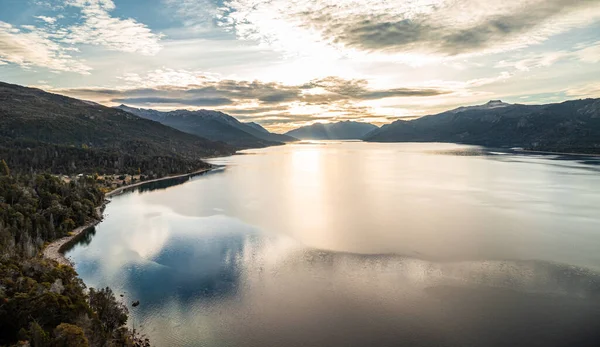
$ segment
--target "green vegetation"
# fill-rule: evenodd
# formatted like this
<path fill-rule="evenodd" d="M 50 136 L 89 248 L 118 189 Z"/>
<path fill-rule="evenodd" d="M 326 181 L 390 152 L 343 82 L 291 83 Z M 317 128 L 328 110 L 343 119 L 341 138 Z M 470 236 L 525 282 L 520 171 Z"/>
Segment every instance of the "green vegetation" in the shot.
<path fill-rule="evenodd" d="M 40 250 L 44 243 L 64 236 L 76 227 L 83 225 L 92 218 L 97 218 L 95 208 L 103 202 L 103 194 L 99 187 L 93 179 L 84 177 L 68 184 L 49 174 L 44 175 L 0 176 L 0 255 L 10 257 L 15 256 L 32 257 Z"/>
<path fill-rule="evenodd" d="M 4 159 L 13 172 L 32 174 L 46 172 L 61 174 L 98 173 L 119 174 L 141 172 L 147 175 L 163 177 L 170 174 L 190 172 L 206 167 L 200 158 L 232 154 L 235 150 L 224 143 L 212 141 L 177 130 L 153 121 L 141 118 L 124 111 L 33 89 L 0 82 L 0 159 Z"/>
<path fill-rule="evenodd" d="M 10 176 L 10 170 L 5 160 L 2 160 L 0 163 L 0 174 L 6 176 Z"/>
<path fill-rule="evenodd" d="M 0 141 L 0 158 L 5 158 L 13 172 L 31 174 L 49 172 L 68 175 L 85 174 L 137 174 L 141 171 L 145 175 L 155 177 L 163 177 L 169 175 L 196 171 L 209 166 L 199 159 L 192 159 L 166 155 L 138 155 L 114 149 L 85 149 L 60 145 L 21 140 L 17 141 Z"/>
<path fill-rule="evenodd" d="M 138 117 L 127 112 L 38 90 L 0 82 L 0 346 L 28 344 L 35 347 L 74 346 L 146 346 L 148 341 L 142 341 L 126 328 L 127 310 L 116 299 L 110 288 L 86 292 L 86 288 L 73 269 L 41 257 L 41 252 L 45 244 L 67 235 L 76 228 L 85 225 L 97 217 L 97 208 L 102 204 L 106 190 L 126 183 L 125 177 L 136 175 L 139 180 L 192 172 L 209 167 L 201 158 L 233 154 L 235 150 L 231 146 L 182 132 L 156 122 Z M 71 176 L 60 178 L 53 174 Z"/>
<path fill-rule="evenodd" d="M 97 216 L 95 211 L 105 197 L 93 178 L 82 178 L 66 183 L 51 175 L 26 175 L 12 176 L 4 174 L 0 178 L 0 346 L 11 346 L 27 340 L 33 346 L 132 346 L 136 344 L 133 334 L 124 327 L 127 320 L 127 310 L 115 297 L 109 288 L 98 290 L 91 289 L 85 294 L 85 286 L 71 267 L 61 266 L 53 261 L 41 258 L 39 254 L 44 244 L 64 236 L 74 228 L 85 224 Z"/>

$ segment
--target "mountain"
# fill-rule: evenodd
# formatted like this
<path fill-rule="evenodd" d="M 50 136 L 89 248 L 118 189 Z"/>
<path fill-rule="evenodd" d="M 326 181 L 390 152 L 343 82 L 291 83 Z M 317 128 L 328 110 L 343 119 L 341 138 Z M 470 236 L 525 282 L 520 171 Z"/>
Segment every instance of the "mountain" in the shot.
<path fill-rule="evenodd" d="M 255 129 L 256 130 L 260 131 L 264 133 L 268 133 L 268 130 L 267 130 L 259 124 L 254 122 L 247 122 L 243 124 L 245 124 Z"/>
<path fill-rule="evenodd" d="M 600 99 L 584 99 L 544 105 L 532 105 L 510 104 L 495 100 L 483 105 L 457 108 L 453 110 L 408 121 L 399 120 L 383 127 L 367 135 L 363 140 L 378 142 L 449 142 L 502 147 L 523 147 L 528 149 L 544 151 L 600 153 Z"/>
<path fill-rule="evenodd" d="M 343 121 L 343 122 L 323 124 L 324 123 L 316 123 L 312 125 L 303 127 L 287 132 L 286 135 L 301 139 L 331 140 L 340 139 L 360 139 L 373 130 L 377 129 L 377 126 L 367 123 L 348 121 Z"/>
<path fill-rule="evenodd" d="M 294 137 L 282 134 L 272 133 L 260 125 L 251 121 L 250 123 L 238 123 L 244 125 L 243 130 L 255 136 L 265 140 L 281 142 L 285 143 L 298 141 L 298 139 Z"/>
<path fill-rule="evenodd" d="M 129 107 L 121 104 L 118 108 L 143 118 L 153 120 L 182 131 L 216 141 L 222 141 L 238 148 L 255 148 L 271 146 L 296 140 L 288 136 L 270 133 L 261 127 L 259 129 L 254 126 L 240 122 L 233 117 L 221 112 L 206 110 L 191 111 L 187 110 L 179 110 L 167 112 L 163 112 L 150 109 L 142 109 Z"/>
<path fill-rule="evenodd" d="M 13 171 L 40 171 L 49 170 L 55 172 L 68 173 L 98 170 L 104 172 L 145 171 L 160 175 L 194 170 L 207 165 L 199 158 L 232 154 L 236 150 L 224 143 L 212 141 L 185 133 L 153 121 L 140 118 L 124 111 L 39 90 L 0 82 L 0 158 L 5 159 Z"/>

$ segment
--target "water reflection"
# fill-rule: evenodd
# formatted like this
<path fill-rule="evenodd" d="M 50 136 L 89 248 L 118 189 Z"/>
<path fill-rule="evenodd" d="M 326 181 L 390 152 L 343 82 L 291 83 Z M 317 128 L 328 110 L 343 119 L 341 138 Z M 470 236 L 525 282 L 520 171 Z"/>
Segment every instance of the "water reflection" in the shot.
<path fill-rule="evenodd" d="M 139 191 L 116 197 L 107 207 L 105 220 L 88 239 L 67 253 L 75 260 L 78 272 L 89 286 L 111 286 L 127 300 L 140 300 L 142 304 L 132 311 L 132 321 L 159 346 L 386 346 L 409 345 L 425 346 L 594 345 L 600 341 L 600 260 L 597 250 L 600 245 L 600 220 L 596 208 L 600 202 L 600 177 L 573 161 L 557 168 L 551 159 L 504 154 L 448 155 L 448 151 L 486 153 L 480 148 L 443 145 L 337 143 L 289 146 L 253 151 L 254 155 L 217 159 L 212 162 L 229 165 L 225 171 L 144 195 Z"/>
<path fill-rule="evenodd" d="M 134 192 L 140 192 L 140 193 L 156 191 L 157 190 L 162 190 L 179 185 L 198 178 L 199 177 L 210 174 L 214 174 L 222 171 L 223 167 L 216 167 L 213 171 L 200 172 L 184 176 L 170 178 L 162 180 L 146 182 L 138 186 L 133 187 L 124 189 L 121 194 L 124 194 Z"/>
<path fill-rule="evenodd" d="M 74 243 L 72 247 L 84 246 L 88 246 L 92 241 L 92 240 L 96 234 L 96 228 L 94 227 L 90 227 L 82 232 L 74 241 Z"/>

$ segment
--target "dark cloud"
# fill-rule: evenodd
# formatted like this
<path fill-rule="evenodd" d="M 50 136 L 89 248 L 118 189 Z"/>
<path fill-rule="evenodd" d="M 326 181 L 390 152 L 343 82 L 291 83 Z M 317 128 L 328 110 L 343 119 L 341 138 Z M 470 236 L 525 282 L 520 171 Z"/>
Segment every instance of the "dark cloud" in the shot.
<path fill-rule="evenodd" d="M 123 91 L 117 89 L 97 88 L 75 88 L 71 89 L 57 89 L 53 91 L 55 92 L 68 95 L 85 96 L 95 96 L 99 97 L 110 96 L 118 96 L 123 95 Z"/>
<path fill-rule="evenodd" d="M 334 120 L 335 117 L 322 116 L 311 114 L 297 114 L 281 113 L 276 116 L 268 117 L 270 116 L 257 117 L 245 119 L 245 121 L 255 121 L 260 123 L 261 125 L 266 126 L 280 125 L 290 123 L 302 123 L 318 121 L 323 120 Z"/>
<path fill-rule="evenodd" d="M 433 96 L 445 94 L 449 93 L 449 91 L 442 91 L 434 89 L 421 89 L 399 88 L 394 88 L 394 89 L 375 91 L 366 92 L 359 95 L 358 94 L 358 98 L 366 100 L 370 100 L 386 98 L 393 97 L 418 97 Z"/>
<path fill-rule="evenodd" d="M 209 90 L 220 95 L 233 99 L 244 100 L 257 100 L 266 103 L 279 103 L 288 101 L 292 101 L 298 98 L 300 94 L 300 90 L 295 86 L 289 86 L 273 82 L 269 83 L 265 83 L 258 81 L 254 81 L 250 82 L 246 81 L 222 80 L 223 81 L 214 82 L 210 85 L 197 89 L 190 89 L 187 93 L 205 93 Z"/>
<path fill-rule="evenodd" d="M 475 5 L 463 1 L 457 2 L 448 8 L 437 8 L 431 13 L 424 13 L 405 18 L 395 15 L 368 13 L 364 12 L 349 16 L 339 16 L 335 7 L 325 9 L 319 13 L 304 12 L 298 15 L 303 16 L 304 26 L 318 31 L 329 41 L 362 50 L 373 51 L 424 51 L 452 55 L 480 51 L 507 43 L 512 40 L 516 41 L 512 46 L 519 47 L 519 43 L 531 39 L 530 34 L 542 25 L 549 25 L 553 20 L 562 18 L 574 11 L 598 5 L 598 0 L 547 0 L 543 1 L 524 1 L 507 13 L 490 13 L 480 19 L 474 19 L 469 25 L 459 24 L 452 20 L 451 15 L 444 16 L 444 11 L 459 11 L 462 6 L 464 11 Z"/>
<path fill-rule="evenodd" d="M 446 94 L 451 92 L 445 89 L 423 88 L 395 88 L 378 90 L 369 88 L 368 81 L 360 79 L 345 79 L 337 77 L 322 78 L 300 85 L 286 85 L 278 83 L 269 83 L 225 80 L 207 83 L 203 85 L 192 85 L 184 87 L 174 86 L 161 86 L 153 88 L 135 88 L 122 90 L 101 88 L 96 89 L 92 88 L 70 89 L 57 90 L 58 92 L 81 98 L 103 102 L 124 103 L 147 106 L 153 104 L 178 104 L 184 106 L 214 106 L 235 105 L 251 103 L 258 103 L 265 107 L 253 108 L 247 113 L 258 113 L 260 109 L 273 110 L 278 110 L 278 105 L 291 102 L 297 102 L 311 104 L 329 104 L 334 102 L 371 100 L 395 97 L 425 97 Z M 327 93 L 316 94 L 307 92 L 315 88 L 321 88 Z"/>
<path fill-rule="evenodd" d="M 106 104 L 124 104 L 146 108 L 161 107 L 185 108 L 192 107 L 208 107 L 239 116 L 248 121 L 258 121 L 264 125 L 283 125 L 289 123 L 298 123 L 313 122 L 317 120 L 334 120 L 365 119 L 369 116 L 370 108 L 356 105 L 361 101 L 374 100 L 393 97 L 428 97 L 450 93 L 450 90 L 430 88 L 405 88 L 371 89 L 367 80 L 359 79 L 345 79 L 337 77 L 320 78 L 301 85 L 286 85 L 278 83 L 265 83 L 258 81 L 242 81 L 224 80 L 205 83 L 201 85 L 177 86 L 159 86 L 151 88 L 114 89 L 98 88 L 88 88 L 61 90 L 57 92 Z M 310 114 L 294 114 L 289 112 L 292 105 L 317 105 L 328 111 L 326 116 Z M 251 103 L 252 107 L 244 108 Z"/>
<path fill-rule="evenodd" d="M 367 18 L 357 20 L 352 26 L 345 28 L 340 32 L 336 33 L 337 28 L 326 29 L 325 34 L 335 36 L 335 42 L 342 43 L 352 47 L 357 47 L 370 50 L 394 47 L 406 47 L 422 41 L 428 40 L 428 36 L 434 31 L 434 28 L 414 20 L 403 19 L 397 22 L 378 22 Z"/>
<path fill-rule="evenodd" d="M 336 77 L 329 77 L 324 79 L 314 80 L 302 87 L 306 89 L 308 85 L 313 88 L 318 87 L 323 88 L 331 94 L 311 95 L 306 96 L 307 102 L 316 103 L 320 101 L 325 102 L 329 102 L 346 99 L 361 100 L 371 100 L 395 97 L 415 97 L 432 96 L 448 94 L 448 90 L 428 88 L 396 88 L 381 90 L 372 90 L 368 88 L 368 81 L 361 79 L 346 80 Z"/>
<path fill-rule="evenodd" d="M 252 108 L 234 109 L 236 108 L 229 109 L 225 109 L 222 111 L 229 113 L 233 115 L 247 115 L 258 114 L 267 112 L 280 111 L 284 111 L 288 109 L 288 106 L 284 105 L 280 105 L 278 106 L 274 106 L 256 107 Z"/>
<path fill-rule="evenodd" d="M 171 104 L 175 105 L 196 106 L 219 106 L 230 105 L 234 103 L 232 100 L 225 98 L 201 98 L 187 99 L 173 98 L 151 97 L 144 98 L 135 98 L 113 99 L 110 101 L 117 103 L 139 105 L 150 106 L 160 104 Z"/>
<path fill-rule="evenodd" d="M 265 103 L 279 103 L 293 101 L 297 99 L 298 99 L 299 94 L 294 92 L 288 93 L 290 92 L 279 92 L 281 93 L 276 93 L 265 95 L 259 97 L 258 100 Z"/>

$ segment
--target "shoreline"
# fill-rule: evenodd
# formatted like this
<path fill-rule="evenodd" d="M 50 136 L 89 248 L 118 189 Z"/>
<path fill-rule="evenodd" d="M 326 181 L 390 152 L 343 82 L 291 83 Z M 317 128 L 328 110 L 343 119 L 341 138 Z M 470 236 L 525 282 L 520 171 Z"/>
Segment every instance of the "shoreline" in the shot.
<path fill-rule="evenodd" d="M 124 191 L 128 189 L 132 188 L 146 184 L 165 180 L 169 179 L 173 179 L 192 176 L 201 174 L 215 169 L 211 167 L 212 168 L 203 169 L 189 173 L 163 177 L 150 180 L 142 181 L 120 187 L 117 188 L 105 194 L 105 198 L 107 198 L 120 194 Z"/>
<path fill-rule="evenodd" d="M 551 155 L 576 156 L 583 157 L 600 157 L 600 154 L 590 153 L 576 153 L 562 152 L 542 151 L 534 150 L 520 149 L 518 150 L 513 150 L 517 153 L 523 152 L 524 153 L 542 154 Z"/>
<path fill-rule="evenodd" d="M 96 207 L 96 218 L 82 226 L 79 227 L 70 232 L 68 236 L 63 237 L 52 242 L 43 249 L 42 254 L 44 258 L 56 261 L 61 265 L 73 267 L 74 269 L 74 264 L 64 256 L 65 247 L 75 240 L 87 230 L 99 224 L 103 219 L 103 215 L 105 207 L 110 201 L 108 198 L 121 194 L 128 189 L 137 187 L 146 184 L 165 180 L 185 177 L 189 177 L 205 173 L 214 170 L 213 166 L 211 168 L 203 169 L 189 173 L 163 177 L 159 178 L 135 183 L 117 188 L 105 194 L 103 203 L 100 206 Z"/>
<path fill-rule="evenodd" d="M 44 258 L 57 261 L 61 265 L 74 267 L 74 264 L 64 256 L 64 247 L 74 240 L 84 232 L 100 223 L 102 220 L 103 211 L 108 201 L 105 200 L 102 205 L 96 208 L 96 213 L 97 217 L 92 221 L 71 231 L 68 236 L 56 240 L 46 246 L 43 250 L 43 256 Z"/>

